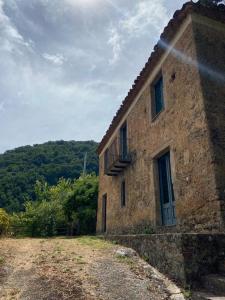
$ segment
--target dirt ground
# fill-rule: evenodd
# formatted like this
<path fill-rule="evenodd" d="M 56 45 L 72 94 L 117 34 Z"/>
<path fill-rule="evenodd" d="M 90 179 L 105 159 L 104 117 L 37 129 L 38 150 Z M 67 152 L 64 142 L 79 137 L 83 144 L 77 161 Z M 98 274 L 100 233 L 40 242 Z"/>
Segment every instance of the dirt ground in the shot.
<path fill-rule="evenodd" d="M 74 239 L 59 238 L 49 239 L 0 239 L 0 299 L 3 300 L 54 300 L 61 299 L 114 300 L 126 299 L 132 300 L 138 299 L 143 300 L 184 299 L 179 289 L 163 276 L 136 255 L 128 256 L 122 256 L 117 253 L 118 249 L 127 249 L 94 237 L 82 237 Z"/>

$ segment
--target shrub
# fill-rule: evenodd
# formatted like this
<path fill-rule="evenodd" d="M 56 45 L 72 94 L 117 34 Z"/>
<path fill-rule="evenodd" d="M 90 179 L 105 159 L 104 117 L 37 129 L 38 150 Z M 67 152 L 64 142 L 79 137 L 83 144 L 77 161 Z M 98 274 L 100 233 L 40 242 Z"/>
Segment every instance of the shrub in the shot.
<path fill-rule="evenodd" d="M 6 212 L 4 209 L 0 208 L 0 235 L 6 234 L 8 231 L 10 223 L 10 217 Z"/>

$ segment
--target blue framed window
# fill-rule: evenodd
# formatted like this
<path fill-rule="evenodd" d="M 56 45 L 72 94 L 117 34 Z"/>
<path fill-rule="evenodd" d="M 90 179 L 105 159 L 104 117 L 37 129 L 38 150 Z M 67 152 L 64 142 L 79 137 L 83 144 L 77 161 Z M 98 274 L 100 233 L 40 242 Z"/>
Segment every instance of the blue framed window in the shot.
<path fill-rule="evenodd" d="M 161 75 L 160 78 L 155 82 L 153 90 L 153 96 L 154 100 L 153 107 L 153 117 L 157 116 L 164 108 L 164 102 L 163 85 L 163 78 Z"/>
<path fill-rule="evenodd" d="M 127 157 L 128 152 L 127 141 L 127 124 L 126 121 L 120 129 L 120 153 L 121 159 L 126 159 Z"/>

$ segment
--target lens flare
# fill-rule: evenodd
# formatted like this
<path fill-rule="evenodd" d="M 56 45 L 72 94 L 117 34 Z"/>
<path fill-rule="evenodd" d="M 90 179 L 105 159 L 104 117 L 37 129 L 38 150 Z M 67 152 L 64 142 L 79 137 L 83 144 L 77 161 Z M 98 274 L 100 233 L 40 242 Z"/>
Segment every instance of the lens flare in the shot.
<path fill-rule="evenodd" d="M 169 50 L 172 55 L 181 61 L 187 64 L 195 67 L 199 69 L 200 72 L 212 80 L 215 81 L 220 84 L 225 84 L 225 74 L 217 70 L 210 65 L 201 63 L 201 62 L 195 60 L 189 56 L 172 46 L 166 42 L 160 39 L 159 44 L 160 47 L 166 49 L 164 50 Z"/>

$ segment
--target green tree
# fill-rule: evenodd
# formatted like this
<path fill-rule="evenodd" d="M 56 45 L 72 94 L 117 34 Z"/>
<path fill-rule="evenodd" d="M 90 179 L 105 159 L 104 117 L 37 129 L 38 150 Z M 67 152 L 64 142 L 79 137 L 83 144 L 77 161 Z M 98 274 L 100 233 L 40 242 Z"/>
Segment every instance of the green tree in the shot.
<path fill-rule="evenodd" d="M 0 208 L 0 235 L 7 233 L 8 229 L 9 229 L 10 221 L 10 217 L 6 212 L 4 209 Z"/>
<path fill-rule="evenodd" d="M 37 181 L 34 188 L 36 200 L 35 202 L 29 201 L 25 202 L 25 208 L 24 212 L 14 213 L 11 218 L 15 233 L 17 234 L 20 233 L 23 235 L 34 236 L 51 236 L 59 234 L 60 229 L 64 228 L 63 234 L 66 234 L 67 220 L 65 214 L 64 215 L 63 205 L 68 196 L 72 193 L 73 187 L 73 183 L 69 180 L 64 179 L 60 179 L 57 185 L 53 186 L 48 185 L 45 181 Z"/>
<path fill-rule="evenodd" d="M 98 177 L 95 175 L 86 175 L 88 176 L 83 176 L 76 180 L 72 181 L 69 179 L 60 179 L 56 185 L 52 186 L 48 185 L 45 181 L 37 181 L 34 188 L 36 201 L 26 201 L 24 212 L 15 213 L 11 216 L 12 230 L 16 235 L 37 236 L 49 236 L 71 234 L 86 234 L 95 232 L 96 215 L 98 188 Z"/>
<path fill-rule="evenodd" d="M 7 151 L 3 154 L 0 154 L 0 206 L 10 213 L 24 210 L 24 203 L 28 201 L 37 201 L 37 194 L 34 188 L 36 180 L 42 183 L 45 182 L 51 186 L 56 186 L 60 178 L 70 179 L 73 180 L 79 178 L 82 172 L 84 156 L 86 152 L 88 153 L 87 158 L 87 172 L 90 173 L 95 172 L 97 175 L 98 169 L 98 158 L 96 153 L 96 149 L 98 144 L 93 141 L 87 141 L 83 142 L 75 141 L 57 141 L 55 142 L 49 142 L 38 145 L 21 147 L 13 150 Z M 44 185 L 39 187 L 44 189 Z"/>
<path fill-rule="evenodd" d="M 75 230 L 76 234 L 90 234 L 95 232 L 96 220 L 97 201 L 98 195 L 98 177 L 95 175 L 89 175 L 85 176 L 81 176 L 78 180 L 75 181 L 73 193 L 68 197 L 64 205 L 64 210 L 67 217 L 68 221 L 73 229 Z"/>

